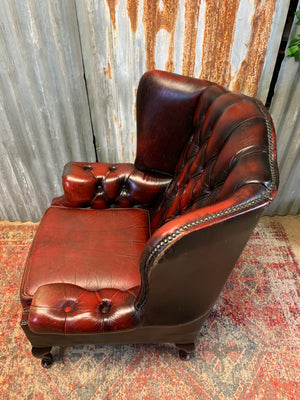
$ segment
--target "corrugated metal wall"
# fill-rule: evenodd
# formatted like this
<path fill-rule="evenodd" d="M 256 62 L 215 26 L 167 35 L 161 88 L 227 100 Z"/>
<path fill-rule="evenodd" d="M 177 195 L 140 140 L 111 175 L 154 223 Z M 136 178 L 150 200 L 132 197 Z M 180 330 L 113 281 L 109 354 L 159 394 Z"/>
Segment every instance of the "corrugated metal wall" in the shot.
<path fill-rule="evenodd" d="M 38 220 L 52 197 L 61 194 L 60 177 L 63 164 L 69 160 L 95 160 L 94 140 L 99 161 L 133 161 L 135 154 L 135 98 L 139 78 L 147 69 L 158 68 L 212 80 L 238 91 L 253 95 L 266 96 L 279 45 L 289 0 L 218 0 L 104 0 L 0 0 L 0 127 L 1 142 L 0 199 L 0 219 Z"/>
<path fill-rule="evenodd" d="M 38 220 L 52 198 L 61 192 L 60 177 L 63 166 L 70 158 L 81 159 L 95 158 L 91 125 L 87 96 L 83 74 L 82 58 L 75 6 L 74 1 L 52 1 L 10 0 L 1 2 L 0 9 L 0 134 L 1 141 L 0 154 L 0 219 Z"/>
<path fill-rule="evenodd" d="M 98 156 L 100 160 L 125 161 L 134 161 L 135 149 L 135 100 L 139 77 L 147 70 L 156 68 L 213 81 L 237 91 L 256 96 L 262 72 L 268 82 L 262 86 L 261 95 L 266 97 L 270 82 L 269 78 L 275 63 L 289 1 L 285 0 L 230 0 L 226 1 L 206 0 L 105 0 L 76 0 L 83 56 Z M 268 42 L 273 49 L 265 64 L 265 55 L 268 48 Z"/>
<path fill-rule="evenodd" d="M 273 118 L 277 133 L 278 149 L 278 163 L 280 171 L 280 182 L 278 194 L 273 203 L 267 210 L 267 215 L 271 215 L 300 214 L 300 62 L 293 59 L 285 58 L 282 63 L 277 83 L 271 105 L 270 112 Z M 300 34 L 300 26 L 296 26 L 296 19 L 295 19 L 288 42 L 297 34 Z M 300 6 L 299 0 L 297 10 Z"/>

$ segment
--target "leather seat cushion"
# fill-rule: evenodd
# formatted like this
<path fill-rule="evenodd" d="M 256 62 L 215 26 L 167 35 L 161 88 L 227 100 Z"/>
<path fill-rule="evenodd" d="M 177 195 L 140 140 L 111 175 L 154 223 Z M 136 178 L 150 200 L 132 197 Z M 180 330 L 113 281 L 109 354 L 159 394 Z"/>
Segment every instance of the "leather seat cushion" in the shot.
<path fill-rule="evenodd" d="M 140 286 L 139 259 L 145 244 L 149 237 L 149 218 L 148 211 L 141 209 L 107 209 L 103 210 L 85 209 L 74 209 L 59 207 L 50 207 L 45 213 L 40 223 L 39 228 L 31 247 L 26 266 L 21 287 L 21 298 L 23 305 L 29 305 L 34 294 L 40 286 L 55 283 L 63 283 L 76 285 L 87 290 L 114 289 L 126 291 Z"/>

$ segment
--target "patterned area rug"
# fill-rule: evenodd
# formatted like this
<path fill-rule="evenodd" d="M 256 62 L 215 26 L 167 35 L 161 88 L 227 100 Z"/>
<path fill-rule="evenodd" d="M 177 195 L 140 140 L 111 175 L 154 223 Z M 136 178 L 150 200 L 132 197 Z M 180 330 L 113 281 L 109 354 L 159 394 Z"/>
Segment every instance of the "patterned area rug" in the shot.
<path fill-rule="evenodd" d="M 156 345 L 81 346 L 54 349 L 56 363 L 48 370 L 44 370 L 39 361 L 31 356 L 30 347 L 19 325 L 21 310 L 18 290 L 26 256 L 33 236 L 37 228 L 37 224 L 0 224 L 1 302 L 1 330 L 0 399 L 127 399 L 131 400 L 154 399 L 268 399 L 273 400 L 300 399 L 299 372 L 299 358 L 300 348 L 298 316 L 299 317 L 299 267 L 281 223 L 265 218 L 260 221 L 222 293 L 213 311 L 198 338 L 196 356 L 188 362 L 181 362 L 172 344 Z"/>

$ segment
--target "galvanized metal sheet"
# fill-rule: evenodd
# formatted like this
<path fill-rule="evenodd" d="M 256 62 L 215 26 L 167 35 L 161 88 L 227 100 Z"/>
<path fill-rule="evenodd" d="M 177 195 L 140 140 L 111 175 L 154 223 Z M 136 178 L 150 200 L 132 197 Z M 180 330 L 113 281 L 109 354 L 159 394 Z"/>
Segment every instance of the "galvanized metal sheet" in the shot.
<path fill-rule="evenodd" d="M 0 0 L 0 120 L 1 126 L 0 219 L 38 220 L 52 197 L 61 193 L 60 177 L 63 164 L 70 160 L 95 160 L 93 141 L 94 130 L 98 160 L 117 162 L 134 160 L 136 143 L 135 99 L 139 79 L 146 70 L 156 68 L 208 79 L 224 85 L 232 89 L 252 95 L 256 95 L 263 68 L 263 77 L 271 73 L 272 68 L 267 69 L 265 59 L 268 44 L 274 36 L 275 47 L 282 30 L 282 24 L 275 25 L 276 15 L 287 11 L 287 0 L 227 0 L 117 0 L 14 0 L 10 1 Z M 270 51 L 268 59 L 274 65 L 276 54 Z M 267 90 L 269 83 L 265 83 L 263 93 Z"/>
<path fill-rule="evenodd" d="M 73 1 L 49 1 L 12 0 L 1 1 L 0 8 L 0 156 L 0 219 L 37 221 L 54 196 L 62 193 L 60 180 L 63 165 L 71 159 L 80 160 L 95 159 L 93 139 L 83 72 L 82 60 L 75 5 Z"/>
<path fill-rule="evenodd" d="M 280 175 L 280 181 L 278 194 L 273 203 L 267 210 L 267 215 L 271 215 L 300 214 L 300 100 L 300 62 L 293 59 L 285 58 L 282 64 L 270 109 L 270 112 L 273 118 L 277 133 L 278 149 L 278 160 Z M 300 33 L 300 27 L 295 24 L 295 20 L 288 43 L 289 43 L 291 38 Z M 300 8 L 300 0 L 297 7 Z"/>
<path fill-rule="evenodd" d="M 264 61 L 263 71 L 261 76 L 257 93 L 257 97 L 264 103 L 266 102 L 269 91 L 270 84 L 272 79 L 276 61 L 276 57 L 278 53 L 286 20 L 287 15 L 289 7 L 290 0 L 282 0 L 277 3 L 273 19 L 270 36 Z"/>
<path fill-rule="evenodd" d="M 237 91 L 252 95 L 257 93 L 271 31 L 279 45 L 284 22 L 276 26 L 272 24 L 275 15 L 278 22 L 278 14 L 288 10 L 288 0 L 230 0 L 226 1 L 202 0 L 76 0 L 78 18 L 91 112 L 99 159 L 105 161 L 133 161 L 135 156 L 135 97 L 139 79 L 145 71 L 155 68 L 211 80 Z M 269 61 L 274 68 L 277 52 L 269 52 Z M 271 74 L 271 69 L 265 65 L 265 70 Z M 264 96 L 270 81 L 264 87 Z"/>

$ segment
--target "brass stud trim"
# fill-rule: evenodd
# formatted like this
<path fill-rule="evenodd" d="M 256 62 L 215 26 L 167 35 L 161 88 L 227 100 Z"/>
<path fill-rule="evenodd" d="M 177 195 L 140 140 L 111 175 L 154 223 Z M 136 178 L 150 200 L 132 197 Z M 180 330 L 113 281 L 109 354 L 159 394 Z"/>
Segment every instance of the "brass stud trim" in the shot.
<path fill-rule="evenodd" d="M 220 217 L 237 212 L 245 210 L 251 206 L 258 205 L 266 201 L 271 201 L 272 197 L 271 195 L 275 187 L 276 177 L 275 166 L 273 162 L 273 155 L 274 147 L 272 139 L 272 127 L 267 114 L 263 107 L 261 105 L 258 100 L 254 99 L 254 102 L 264 117 L 264 121 L 266 126 L 267 131 L 268 147 L 268 152 L 269 162 L 271 173 L 271 184 L 267 189 L 265 193 L 253 200 L 246 201 L 245 203 L 239 205 L 235 205 L 221 211 L 216 212 L 208 216 L 202 217 L 196 220 L 184 225 L 176 230 L 175 233 L 166 236 L 167 241 L 168 245 L 177 238 L 185 231 L 189 231 L 191 227 L 193 227 L 208 221 L 211 221 Z M 157 255 L 161 252 L 165 246 L 164 242 L 161 242 L 155 246 L 151 252 L 150 252 L 145 264 L 145 269 L 148 270 L 153 258 L 158 256 Z M 145 295 L 138 304 L 137 307 L 139 310 L 143 305 L 146 300 Z"/>

